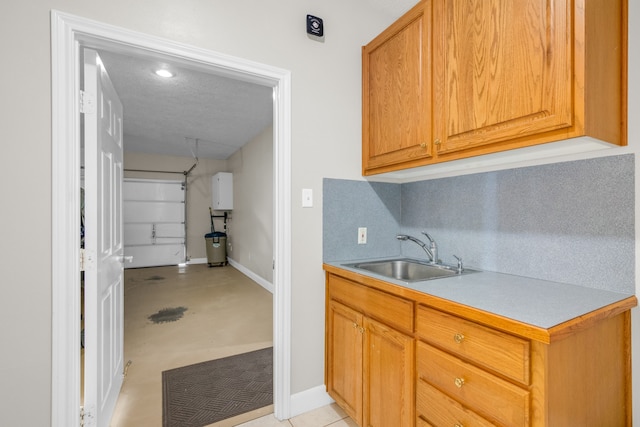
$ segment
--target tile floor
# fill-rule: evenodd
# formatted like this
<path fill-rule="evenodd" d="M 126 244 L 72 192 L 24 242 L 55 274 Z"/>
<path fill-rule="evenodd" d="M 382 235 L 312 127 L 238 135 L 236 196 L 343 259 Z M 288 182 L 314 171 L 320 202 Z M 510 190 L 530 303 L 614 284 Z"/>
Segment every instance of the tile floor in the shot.
<path fill-rule="evenodd" d="M 244 427 L 336 427 L 357 427 L 357 424 L 346 415 L 343 410 L 336 405 L 332 404 L 300 415 L 284 421 L 279 421 L 274 418 L 272 414 L 238 425 Z"/>
<path fill-rule="evenodd" d="M 267 291 L 231 266 L 209 268 L 206 264 L 183 267 L 174 266 L 125 270 L 125 318 L 124 351 L 126 374 L 110 427 L 158 427 L 162 425 L 162 389 L 161 372 L 165 370 L 272 346 L 272 295 Z M 330 405 L 283 421 L 278 421 L 273 416 L 271 406 L 214 424 L 208 427 L 263 427 L 278 426 L 294 427 L 357 426 L 337 405 Z M 177 321 L 153 323 L 148 317 L 163 309 L 185 307 L 184 316 Z"/>

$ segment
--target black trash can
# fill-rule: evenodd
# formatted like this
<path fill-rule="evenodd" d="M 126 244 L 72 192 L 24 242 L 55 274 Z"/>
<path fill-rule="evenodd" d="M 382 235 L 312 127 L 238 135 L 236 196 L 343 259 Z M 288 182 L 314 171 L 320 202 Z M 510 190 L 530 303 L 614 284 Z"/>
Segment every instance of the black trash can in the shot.
<path fill-rule="evenodd" d="M 214 266 L 221 266 L 227 264 L 226 247 L 226 241 L 227 237 L 226 233 L 220 232 L 213 232 L 205 235 L 207 260 L 209 267 Z"/>

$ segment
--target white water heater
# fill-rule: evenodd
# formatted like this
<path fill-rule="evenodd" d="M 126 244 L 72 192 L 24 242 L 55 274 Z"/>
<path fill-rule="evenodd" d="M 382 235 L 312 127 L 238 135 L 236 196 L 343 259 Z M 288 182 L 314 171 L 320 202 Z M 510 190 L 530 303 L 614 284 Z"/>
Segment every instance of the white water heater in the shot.
<path fill-rule="evenodd" d="M 219 172 L 212 176 L 212 210 L 233 210 L 233 174 L 226 172 Z"/>

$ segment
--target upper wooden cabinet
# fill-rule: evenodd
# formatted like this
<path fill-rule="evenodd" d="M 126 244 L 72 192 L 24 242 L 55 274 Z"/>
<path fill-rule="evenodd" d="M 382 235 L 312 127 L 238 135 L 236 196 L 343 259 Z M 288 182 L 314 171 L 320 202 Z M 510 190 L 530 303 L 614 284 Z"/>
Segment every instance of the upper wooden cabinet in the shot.
<path fill-rule="evenodd" d="M 627 0 L 430 0 L 422 2 L 363 49 L 363 175 L 369 175 L 496 152 L 587 135 L 615 145 L 626 145 L 626 64 Z M 421 41 L 420 68 L 415 64 L 410 67 L 388 55 L 385 65 L 379 52 L 395 52 L 399 33 L 405 41 L 412 37 Z M 405 98 L 418 68 L 421 77 L 406 102 L 397 101 Z M 420 22 L 422 31 L 419 37 L 408 29 Z M 416 55 L 415 47 L 406 58 Z M 429 105 L 417 105 L 422 101 Z"/>
<path fill-rule="evenodd" d="M 424 1 L 417 5 L 384 32 L 363 48 L 363 166 L 364 174 L 382 168 L 394 169 L 404 165 L 422 164 L 432 157 L 431 130 L 431 87 L 430 44 L 431 6 L 430 1 Z"/>

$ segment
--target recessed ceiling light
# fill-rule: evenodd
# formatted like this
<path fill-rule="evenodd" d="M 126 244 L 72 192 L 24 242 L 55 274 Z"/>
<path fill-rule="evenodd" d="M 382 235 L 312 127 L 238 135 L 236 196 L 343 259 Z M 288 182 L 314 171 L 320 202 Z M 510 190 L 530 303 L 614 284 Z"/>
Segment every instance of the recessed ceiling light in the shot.
<path fill-rule="evenodd" d="M 158 75 L 158 76 L 166 78 L 170 78 L 174 76 L 174 73 L 166 69 L 159 69 L 154 72 Z"/>

